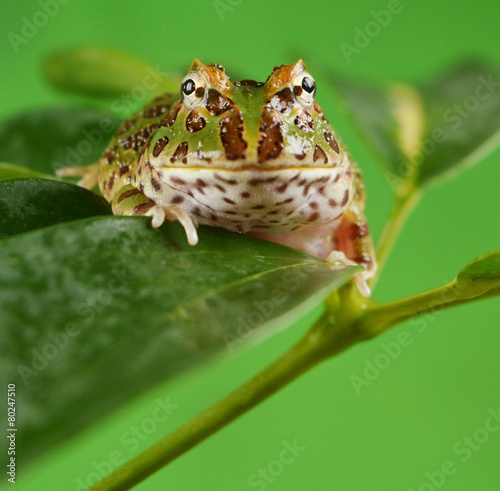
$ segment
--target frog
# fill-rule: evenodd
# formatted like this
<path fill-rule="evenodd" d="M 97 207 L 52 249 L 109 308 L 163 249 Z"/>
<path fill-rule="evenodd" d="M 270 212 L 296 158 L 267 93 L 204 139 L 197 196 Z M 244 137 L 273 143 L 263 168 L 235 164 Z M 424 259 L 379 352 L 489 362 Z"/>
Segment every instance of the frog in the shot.
<path fill-rule="evenodd" d="M 194 247 L 198 242 L 197 226 L 207 225 L 251 235 L 300 250 L 329 262 L 364 266 L 355 276 L 355 282 L 363 296 L 370 296 L 369 282 L 377 268 L 371 236 L 365 215 L 366 194 L 361 173 L 316 100 L 316 83 L 303 61 L 274 67 L 266 82 L 247 79 L 233 82 L 221 65 L 194 60 L 181 83 L 180 94 L 166 93 L 155 98 L 122 124 L 96 163 L 88 166 L 59 170 L 59 176 L 81 176 L 79 184 L 92 190 L 96 185 L 116 215 L 143 215 L 151 217 L 152 227 L 158 228 L 167 220 L 180 222 L 185 231 L 188 243 Z"/>

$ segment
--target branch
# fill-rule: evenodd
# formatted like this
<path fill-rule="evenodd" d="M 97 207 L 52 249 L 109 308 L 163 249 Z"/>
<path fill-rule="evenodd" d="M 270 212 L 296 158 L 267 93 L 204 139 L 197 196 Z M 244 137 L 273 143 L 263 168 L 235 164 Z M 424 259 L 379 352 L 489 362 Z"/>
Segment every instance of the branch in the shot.
<path fill-rule="evenodd" d="M 248 411 L 311 368 L 330 356 L 346 349 L 359 339 L 354 330 L 339 330 L 333 325 L 331 316 L 325 313 L 302 339 L 282 356 L 252 379 L 199 415 L 124 465 L 92 487 L 91 491 L 121 491 L 130 489 L 149 476 Z"/>
<path fill-rule="evenodd" d="M 356 325 L 358 329 L 370 336 L 376 336 L 384 332 L 394 325 L 401 323 L 409 319 L 428 313 L 456 306 L 473 301 L 483 299 L 494 296 L 500 295 L 500 287 L 496 287 L 486 290 L 478 288 L 475 284 L 461 284 L 455 280 L 448 284 L 430 291 L 411 297 L 401 300 L 378 306 L 373 307 L 366 312 L 360 319 Z"/>

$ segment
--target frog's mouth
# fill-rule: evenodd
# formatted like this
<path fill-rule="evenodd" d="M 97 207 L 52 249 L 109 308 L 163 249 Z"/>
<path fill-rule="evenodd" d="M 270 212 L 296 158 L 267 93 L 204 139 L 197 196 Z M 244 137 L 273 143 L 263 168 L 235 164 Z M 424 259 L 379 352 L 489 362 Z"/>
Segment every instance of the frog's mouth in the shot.
<path fill-rule="evenodd" d="M 244 232 L 253 231 L 263 231 L 281 233 L 295 230 L 305 225 L 326 223 L 338 217 L 347 208 L 352 179 L 350 172 L 346 172 L 342 169 L 308 168 L 292 167 L 261 173 L 251 167 L 229 172 L 222 169 L 169 168 L 158 172 L 159 177 L 174 191 L 163 205 L 182 201 L 188 212 L 197 217 L 199 222 Z"/>

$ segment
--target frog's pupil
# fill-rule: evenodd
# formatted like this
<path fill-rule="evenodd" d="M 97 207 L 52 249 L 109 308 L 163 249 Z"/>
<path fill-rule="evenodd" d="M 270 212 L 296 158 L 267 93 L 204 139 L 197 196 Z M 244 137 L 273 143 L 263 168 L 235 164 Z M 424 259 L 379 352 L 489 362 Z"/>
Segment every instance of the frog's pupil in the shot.
<path fill-rule="evenodd" d="M 187 79 L 183 84 L 182 88 L 183 92 L 187 95 L 189 95 L 193 93 L 195 89 L 195 84 L 193 80 L 191 79 Z"/>
<path fill-rule="evenodd" d="M 315 88 L 314 82 L 313 82 L 311 78 L 307 77 L 304 77 L 301 85 L 302 87 L 307 93 L 312 94 Z"/>

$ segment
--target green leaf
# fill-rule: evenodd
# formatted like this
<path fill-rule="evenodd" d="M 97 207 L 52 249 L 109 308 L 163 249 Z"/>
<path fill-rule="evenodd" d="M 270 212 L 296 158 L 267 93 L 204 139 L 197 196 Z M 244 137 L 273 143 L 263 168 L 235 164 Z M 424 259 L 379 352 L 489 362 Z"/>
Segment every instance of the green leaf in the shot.
<path fill-rule="evenodd" d="M 90 191 L 71 184 L 41 179 L 15 179 L 0 182 L 0 240 L 13 235 L 59 223 L 99 215 L 107 215 L 112 214 L 109 205 L 104 198 Z"/>
<path fill-rule="evenodd" d="M 261 328 L 287 313 L 286 323 L 297 318 L 297 306 L 302 311 L 348 281 L 360 268 L 335 266 L 301 252 L 266 241 L 212 227 L 200 227 L 199 232 L 200 243 L 194 247 L 188 245 L 182 227 L 177 223 L 167 223 L 159 229 L 152 229 L 148 217 L 90 217 L 11 237 L 0 242 L 0 384 L 15 383 L 23 404 L 18 405 L 18 439 L 23 442 L 23 462 L 47 449 L 143 391 L 218 351 L 231 351 L 247 340 L 254 340 L 270 330 Z"/>
<path fill-rule="evenodd" d="M 478 62 L 460 64 L 439 78 L 412 87 L 404 84 L 392 84 L 376 88 L 368 87 L 334 76 L 333 81 L 370 146 L 374 149 L 386 168 L 386 177 L 396 193 L 403 196 L 415 188 L 422 188 L 428 185 L 453 176 L 462 170 L 480 161 L 484 154 L 494 149 L 500 142 L 500 74 L 494 69 Z"/>
<path fill-rule="evenodd" d="M 101 155 L 108 142 L 119 127 L 119 119 L 115 116 L 99 110 L 84 108 L 52 108 L 29 111 L 3 121 L 0 125 L 0 161 L 10 162 L 28 167 L 33 170 L 46 174 L 54 174 L 57 169 L 67 166 L 86 165 L 96 161 Z"/>
<path fill-rule="evenodd" d="M 146 92 L 150 94 L 151 98 L 164 92 L 178 92 L 181 81 L 179 77 L 162 72 L 158 67 L 154 67 L 126 53 L 110 49 L 86 47 L 88 48 L 72 48 L 56 52 L 47 58 L 43 66 L 44 74 L 51 84 L 60 89 L 75 93 L 99 97 L 118 97 L 124 94 L 137 92 L 138 93 Z"/>
<path fill-rule="evenodd" d="M 0 180 L 22 178 L 38 178 L 47 179 L 60 180 L 58 177 L 38 172 L 22 166 L 0 162 Z"/>
<path fill-rule="evenodd" d="M 398 125 L 391 111 L 392 104 L 389 93 L 385 88 L 363 85 L 335 75 L 333 79 L 335 86 L 343 98 L 344 103 L 367 142 L 375 151 L 377 155 L 390 170 L 395 172 L 404 155 L 397 140 Z"/>
<path fill-rule="evenodd" d="M 466 288 L 472 292 L 474 296 L 483 295 L 493 290 L 500 288 L 500 248 L 479 257 L 472 261 L 460 271 L 455 280 L 455 285 L 462 289 Z"/>
<path fill-rule="evenodd" d="M 427 115 L 427 130 L 423 141 L 429 145 L 429 149 L 423 158 L 419 170 L 417 180 L 422 186 L 439 179 L 452 176 L 459 171 L 480 161 L 484 156 L 500 144 L 500 73 L 491 67 L 475 62 L 469 62 L 456 67 L 438 79 L 422 85 L 420 89 L 425 103 L 425 111 Z"/>

